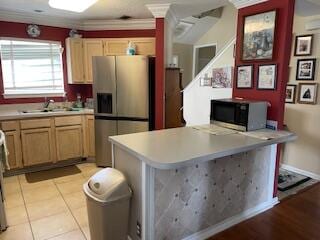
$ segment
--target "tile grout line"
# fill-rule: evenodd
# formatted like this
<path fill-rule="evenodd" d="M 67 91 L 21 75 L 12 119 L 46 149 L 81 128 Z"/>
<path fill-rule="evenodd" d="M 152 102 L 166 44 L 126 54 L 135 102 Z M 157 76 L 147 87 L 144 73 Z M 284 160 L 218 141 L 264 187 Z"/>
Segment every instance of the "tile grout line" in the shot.
<path fill-rule="evenodd" d="M 18 187 L 19 185 L 19 190 L 17 193 L 21 194 L 22 202 L 21 207 L 23 206 L 27 216 L 27 221 L 23 224 L 28 224 L 31 232 L 32 238 L 34 240 L 36 239 L 34 230 L 32 227 L 31 220 L 31 216 L 27 208 L 26 197 L 24 193 L 25 186 L 24 188 L 24 186 L 22 177 L 24 176 L 25 178 L 25 174 L 19 174 L 21 175 L 16 175 L 17 181 Z M 55 178 L 51 178 L 50 180 L 53 184 L 59 194 L 55 197 L 62 197 L 62 199 L 73 219 L 76 223 L 79 228 L 79 229 L 70 230 L 70 231 L 52 236 L 49 237 L 51 238 L 43 238 L 48 240 L 57 237 L 61 235 L 69 233 L 76 230 L 80 230 L 81 233 L 84 239 L 88 239 L 85 232 L 84 231 L 80 225 L 72 211 L 71 206 L 69 207 L 68 203 L 66 201 L 65 197 L 61 191 L 58 187 L 59 183 L 55 181 Z M 87 171 L 82 171 L 82 169 L 80 169 L 81 173 L 80 174 L 82 180 L 83 178 L 83 183 L 85 183 L 86 182 L 88 177 L 85 173 Z M 32 221 L 36 221 L 45 218 L 43 217 Z M 48 217 L 53 216 L 58 214 L 51 214 L 53 215 L 47 216 Z M 31 204 L 36 203 L 37 203 L 37 201 L 36 201 Z"/>
<path fill-rule="evenodd" d="M 20 177 L 18 177 L 22 175 L 19 175 L 17 176 L 20 189 L 22 197 L 24 203 L 24 207 L 27 215 L 28 221 L 29 226 L 32 234 L 32 238 L 35 240 L 35 237 L 31 223 L 31 222 L 28 210 L 27 211 L 26 203 L 22 189 L 22 184 L 21 186 Z"/>
<path fill-rule="evenodd" d="M 79 228 L 79 229 L 84 237 L 86 240 L 87 238 L 85 234 L 77 220 L 74 215 L 71 209 L 67 203 L 62 193 L 58 187 L 56 182 L 54 181 L 53 180 L 54 184 L 58 190 L 63 200 L 67 207 L 70 212 L 70 213 L 75 221 Z M 82 172 L 80 169 L 82 177 L 84 178 L 83 174 L 82 176 Z M 70 232 L 72 232 L 71 230 Z M 58 234 L 57 236 L 59 236 Z"/>

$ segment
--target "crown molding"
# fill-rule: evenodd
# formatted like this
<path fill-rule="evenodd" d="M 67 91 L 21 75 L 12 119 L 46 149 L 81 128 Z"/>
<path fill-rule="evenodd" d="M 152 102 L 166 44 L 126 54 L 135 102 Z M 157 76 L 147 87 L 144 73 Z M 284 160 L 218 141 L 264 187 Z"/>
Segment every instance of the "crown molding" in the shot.
<path fill-rule="evenodd" d="M 239 9 L 253 5 L 268 1 L 269 0 L 228 0 L 238 9 Z"/>
<path fill-rule="evenodd" d="M 172 29 L 173 29 L 178 25 L 179 21 L 177 18 L 175 13 L 172 8 L 169 8 L 167 12 L 166 17 L 167 21 Z"/>
<path fill-rule="evenodd" d="M 165 18 L 170 8 L 171 4 L 170 3 L 166 3 L 164 4 L 147 4 L 145 5 L 153 15 L 156 18 Z"/>
<path fill-rule="evenodd" d="M 75 20 L 61 17 L 57 17 L 49 16 L 41 14 L 34 13 L 16 12 L 0 9 L 0 21 L 14 22 L 31 24 L 35 24 L 56 27 L 75 29 L 88 31 L 101 30 L 126 30 L 149 29 L 155 29 L 155 19 L 140 19 L 118 20 Z"/>

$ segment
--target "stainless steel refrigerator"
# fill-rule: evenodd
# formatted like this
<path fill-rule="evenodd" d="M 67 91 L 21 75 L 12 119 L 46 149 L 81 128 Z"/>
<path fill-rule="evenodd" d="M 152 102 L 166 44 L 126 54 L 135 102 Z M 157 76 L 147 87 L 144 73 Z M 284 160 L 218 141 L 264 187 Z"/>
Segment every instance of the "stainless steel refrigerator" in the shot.
<path fill-rule="evenodd" d="M 102 57 L 93 57 L 93 90 L 95 122 L 96 164 L 99 166 L 112 166 L 111 151 L 111 145 L 107 138 L 111 136 L 152 130 L 154 125 L 154 58 L 150 58 L 146 56 L 106 56 Z"/>

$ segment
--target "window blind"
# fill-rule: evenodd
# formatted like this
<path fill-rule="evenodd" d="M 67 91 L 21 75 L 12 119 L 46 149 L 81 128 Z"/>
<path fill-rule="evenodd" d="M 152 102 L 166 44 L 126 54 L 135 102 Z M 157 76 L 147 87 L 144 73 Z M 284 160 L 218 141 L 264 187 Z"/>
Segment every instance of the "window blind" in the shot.
<path fill-rule="evenodd" d="M 57 42 L 33 41 L 10 39 L 1 39 L 0 44 L 1 60 L 4 91 L 4 95 L 60 95 L 64 94 L 64 88 L 61 44 Z"/>

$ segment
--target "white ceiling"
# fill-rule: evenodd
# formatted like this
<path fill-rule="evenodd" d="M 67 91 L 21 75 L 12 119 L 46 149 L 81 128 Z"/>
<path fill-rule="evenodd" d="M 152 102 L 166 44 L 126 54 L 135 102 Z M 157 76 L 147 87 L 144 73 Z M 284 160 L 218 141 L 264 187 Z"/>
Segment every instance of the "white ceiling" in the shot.
<path fill-rule="evenodd" d="M 320 0 L 296 0 L 295 10 L 296 14 L 300 15 L 301 16 L 307 16 L 320 15 Z"/>
<path fill-rule="evenodd" d="M 0 0 L 0 9 L 19 12 L 34 13 L 34 10 L 42 10 L 44 16 L 52 16 L 76 20 L 87 20 L 110 19 L 116 19 L 124 15 L 127 15 L 137 19 L 145 19 L 153 17 L 150 11 L 145 6 L 146 4 L 173 3 L 173 9 L 179 19 L 210 9 L 211 9 L 224 5 L 229 0 L 98 0 L 98 2 L 84 12 L 82 13 L 76 13 L 50 8 L 48 4 L 48 0 Z M 77 0 L 65 0 L 68 1 L 74 1 L 76 5 Z"/>
<path fill-rule="evenodd" d="M 211 28 L 212 28 L 215 23 L 219 20 L 218 18 L 210 17 L 207 17 L 209 16 L 199 19 L 193 17 L 189 17 L 182 19 L 187 23 L 193 24 L 192 25 L 183 35 L 179 36 L 175 36 L 174 42 L 178 43 L 189 44 L 193 45 L 194 44 Z"/>

